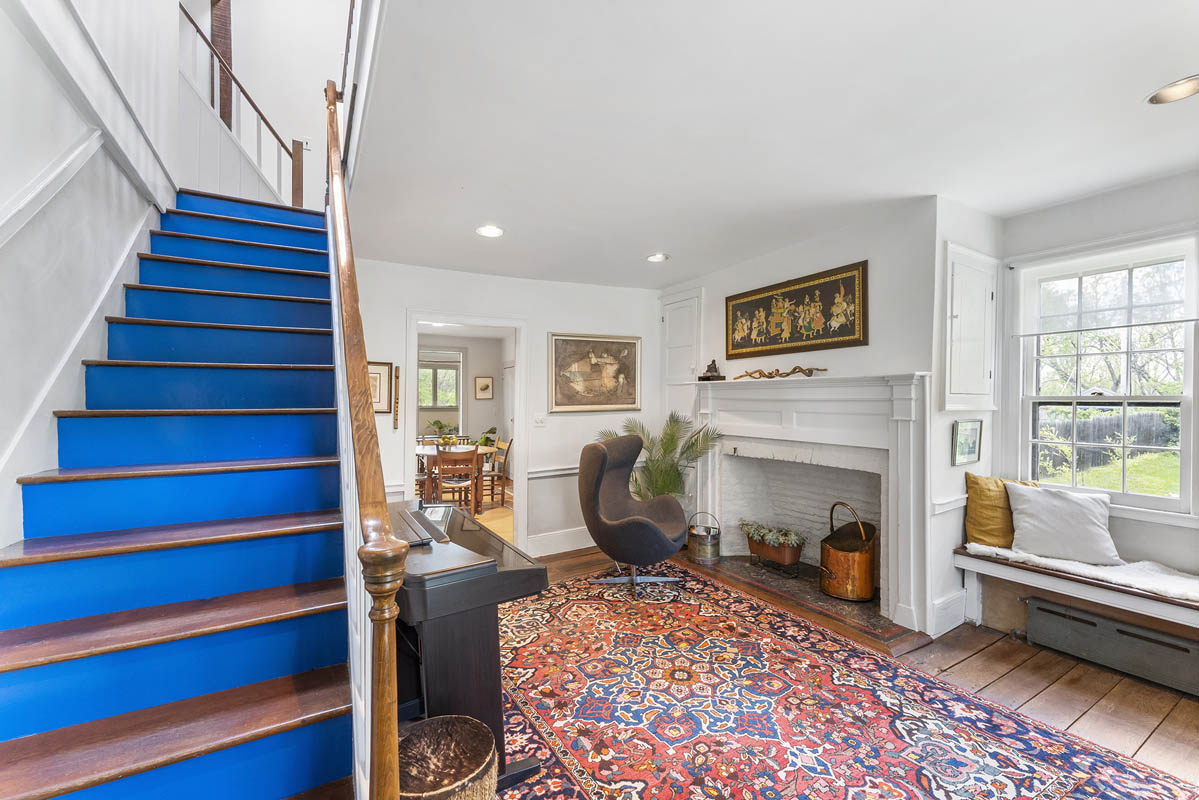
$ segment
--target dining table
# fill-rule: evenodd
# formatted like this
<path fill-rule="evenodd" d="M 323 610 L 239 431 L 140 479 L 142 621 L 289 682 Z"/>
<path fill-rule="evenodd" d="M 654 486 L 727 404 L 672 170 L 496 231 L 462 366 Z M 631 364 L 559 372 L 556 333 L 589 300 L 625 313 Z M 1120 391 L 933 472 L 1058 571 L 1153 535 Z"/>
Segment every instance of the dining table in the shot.
<path fill-rule="evenodd" d="M 473 484 L 471 492 L 471 514 L 478 515 L 482 510 L 483 471 L 484 461 L 486 456 L 497 452 L 497 448 L 493 446 L 477 446 L 476 451 Z M 427 502 L 440 502 L 440 497 L 434 497 L 434 472 L 433 468 L 426 468 L 425 473 L 423 496 Z M 418 458 L 435 460 L 439 449 L 436 445 L 421 444 L 416 446 L 416 454 Z M 444 452 L 467 452 L 473 448 L 469 445 L 455 445 L 441 448 Z"/>

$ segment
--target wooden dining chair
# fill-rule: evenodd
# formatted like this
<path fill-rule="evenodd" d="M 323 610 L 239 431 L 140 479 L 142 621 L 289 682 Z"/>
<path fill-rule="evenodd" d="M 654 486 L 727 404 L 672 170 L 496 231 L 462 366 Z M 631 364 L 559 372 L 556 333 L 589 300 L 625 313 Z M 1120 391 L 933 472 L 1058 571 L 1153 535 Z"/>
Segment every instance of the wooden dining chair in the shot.
<path fill-rule="evenodd" d="M 506 442 L 502 440 L 497 440 L 496 445 L 497 449 L 487 469 L 482 472 L 483 492 L 488 501 L 494 502 L 497 488 L 500 496 L 500 506 L 504 506 L 506 502 L 506 462 L 510 454 L 512 440 Z"/>
<path fill-rule="evenodd" d="M 447 500 L 465 508 L 469 508 L 474 486 L 477 452 L 477 446 L 466 450 L 447 450 L 439 448 L 436 461 L 436 493 L 441 501 Z"/>

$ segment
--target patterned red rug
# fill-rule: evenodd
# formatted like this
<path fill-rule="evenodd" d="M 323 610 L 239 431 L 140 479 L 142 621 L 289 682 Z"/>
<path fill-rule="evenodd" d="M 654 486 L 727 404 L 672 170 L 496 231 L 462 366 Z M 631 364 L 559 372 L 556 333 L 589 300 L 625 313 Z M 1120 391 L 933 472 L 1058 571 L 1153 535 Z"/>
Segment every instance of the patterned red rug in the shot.
<path fill-rule="evenodd" d="M 807 800 L 886 800 L 912 798 L 946 800 L 1094 798 L 1113 800 L 1199 800 L 1197 787 L 971 695 L 757 599 L 671 564 L 660 569 L 685 581 L 643 588 L 640 601 L 631 603 L 627 589 L 589 585 L 584 578 L 553 585 L 539 596 L 502 607 L 501 621 L 510 759 L 536 755 L 546 767 L 540 777 L 500 794 L 501 800 L 634 799 L 674 800 L 800 798 Z"/>

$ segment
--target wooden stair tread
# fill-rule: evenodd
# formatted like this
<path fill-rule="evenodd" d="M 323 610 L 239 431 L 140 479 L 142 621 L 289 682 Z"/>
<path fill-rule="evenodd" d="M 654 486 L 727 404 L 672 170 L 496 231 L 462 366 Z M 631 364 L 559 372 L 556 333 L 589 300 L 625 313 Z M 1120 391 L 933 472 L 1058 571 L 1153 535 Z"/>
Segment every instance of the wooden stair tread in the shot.
<path fill-rule="evenodd" d="M 40 800 L 83 789 L 349 713 L 352 706 L 347 667 L 339 665 L 132 712 L 0 743 L 0 800 Z"/>
<path fill-rule="evenodd" d="M 285 799 L 286 800 L 354 800 L 354 788 L 351 775 L 340 779 L 308 790 Z"/>
<path fill-rule="evenodd" d="M 199 636 L 335 610 L 347 606 L 344 583 L 341 577 L 315 582 L 250 591 L 208 599 L 188 601 L 91 616 L 0 631 L 0 673 L 9 671 Z"/>
<path fill-rule="evenodd" d="M 309 214 L 323 219 L 325 216 L 324 212 L 305 208 L 259 200 L 193 189 L 186 189 L 180 188 L 179 193 L 212 198 L 236 203 L 256 205 Z"/>
<path fill-rule="evenodd" d="M 148 367 L 224 368 L 233 369 L 270 369 L 293 370 L 334 370 L 333 365 L 307 364 L 259 364 L 228 362 L 193 362 L 171 361 L 150 361 L 95 359 L 86 359 L 82 361 L 84 366 Z"/>
<path fill-rule="evenodd" d="M 253 325 L 236 323 L 224 323 L 170 320 L 117 316 L 106 316 L 105 321 L 109 323 L 169 327 L 198 328 L 206 328 L 228 330 L 272 332 L 329 335 L 333 334 L 331 328 Z"/>
<path fill-rule="evenodd" d="M 13 567 L 153 550 L 169 549 L 251 539 L 334 530 L 342 526 L 342 516 L 339 509 L 137 528 L 103 532 L 24 539 L 0 549 L 0 568 Z"/>
<path fill-rule="evenodd" d="M 309 254 L 327 255 L 327 250 L 287 245 L 267 243 L 190 233 L 154 229 L 150 231 L 151 235 L 190 239 L 266 248 Z"/>
<path fill-rule="evenodd" d="M 291 469 L 335 465 L 339 463 L 338 455 L 303 456 L 215 461 L 74 468 L 57 468 L 19 477 L 17 483 L 23 485 L 31 485 L 91 480 L 207 474 L 218 473 L 247 472 L 280 469 Z"/>
<path fill-rule="evenodd" d="M 324 233 L 326 229 L 294 224 L 240 217 L 190 210 L 171 208 L 167 213 L 220 221 L 242 223 L 309 233 L 319 232 Z"/>
<path fill-rule="evenodd" d="M 298 408 L 262 408 L 240 409 L 203 408 L 193 409 L 139 409 L 57 410 L 53 412 L 55 417 L 64 418 L 100 418 L 133 417 L 191 416 L 293 415 L 308 414 L 336 414 L 337 408 L 323 408 L 302 407 Z"/>
<path fill-rule="evenodd" d="M 329 273 L 322 271 L 246 264 L 170 255 L 138 252 L 139 259 L 145 259 L 187 264 L 251 270 L 285 274 L 290 274 L 328 279 Z"/>
<path fill-rule="evenodd" d="M 192 288 L 185 287 L 161 286 L 151 284 L 131 283 L 124 283 L 123 288 L 129 289 L 227 297 L 251 299 L 274 300 L 288 302 L 312 303 L 330 305 L 332 300 L 325 298 L 313 298 L 288 295 L 276 295 L 260 293 Z"/>

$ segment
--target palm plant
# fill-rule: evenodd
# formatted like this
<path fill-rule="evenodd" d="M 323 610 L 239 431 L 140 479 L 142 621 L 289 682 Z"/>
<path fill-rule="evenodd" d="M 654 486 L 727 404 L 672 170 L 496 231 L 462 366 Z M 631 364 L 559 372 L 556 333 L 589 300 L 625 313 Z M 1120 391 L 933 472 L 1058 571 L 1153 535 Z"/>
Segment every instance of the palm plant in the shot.
<path fill-rule="evenodd" d="M 670 495 L 681 498 L 685 493 L 685 469 L 713 448 L 723 436 L 718 430 L 708 425 L 695 429 L 693 422 L 687 416 L 671 411 L 659 434 L 654 434 L 637 418 L 627 418 L 622 425 L 623 435 L 638 435 L 643 441 L 645 460 L 633 470 L 630 481 L 630 492 L 639 499 L 648 501 L 659 495 Z M 613 430 L 607 429 L 599 432 L 597 441 L 606 441 L 622 435 Z"/>

